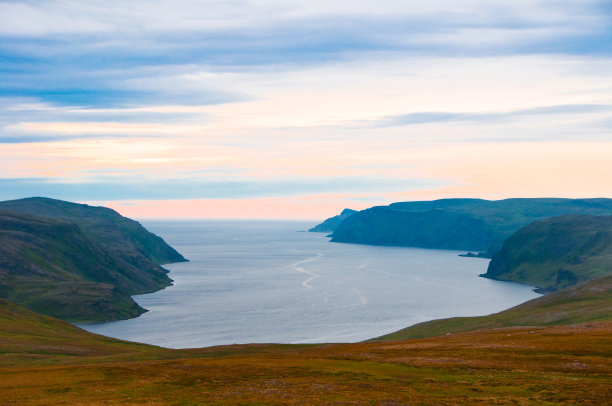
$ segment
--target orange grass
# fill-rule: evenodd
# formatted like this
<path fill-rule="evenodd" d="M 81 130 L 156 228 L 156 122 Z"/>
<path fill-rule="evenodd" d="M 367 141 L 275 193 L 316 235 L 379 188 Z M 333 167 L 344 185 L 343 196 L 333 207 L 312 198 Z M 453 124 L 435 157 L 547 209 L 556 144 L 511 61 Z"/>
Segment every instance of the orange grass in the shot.
<path fill-rule="evenodd" d="M 599 405 L 608 404 L 612 398 L 612 323 L 592 323 L 568 326 L 497 329 L 455 334 L 436 338 L 372 343 L 311 345 L 255 345 L 214 347 L 195 350 L 168 350 L 155 347 L 139 346 L 129 351 L 131 344 L 115 347 L 117 355 L 93 352 L 60 360 L 61 365 L 41 365 L 40 352 L 35 363 L 24 353 L 12 355 L 10 366 L 0 367 L 0 405 L 39 405 L 62 404 L 114 405 L 119 404 L 164 405 L 234 404 L 257 405 L 293 404 L 374 405 L 419 405 L 442 404 L 473 405 L 570 404 Z M 4 351 L 0 356 L 0 365 L 6 365 L 2 361 L 11 355 Z M 60 356 L 54 353 L 48 355 L 49 359 Z"/>

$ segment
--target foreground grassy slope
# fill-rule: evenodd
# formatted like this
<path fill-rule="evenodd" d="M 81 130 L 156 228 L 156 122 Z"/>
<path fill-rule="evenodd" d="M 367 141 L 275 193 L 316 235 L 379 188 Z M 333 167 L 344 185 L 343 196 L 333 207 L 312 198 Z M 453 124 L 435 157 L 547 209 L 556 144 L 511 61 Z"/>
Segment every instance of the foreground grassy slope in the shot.
<path fill-rule="evenodd" d="M 62 322 L 35 314 L 0 300 L 0 398 L 2 404 L 19 405 L 76 404 L 100 405 L 129 404 L 175 405 L 226 404 L 298 405 L 309 404 L 394 405 L 405 404 L 418 405 L 441 404 L 471 405 L 514 404 L 606 404 L 612 394 L 609 377 L 612 372 L 612 323 L 591 323 L 584 325 L 504 329 L 458 334 L 431 339 L 374 343 L 319 345 L 254 345 L 215 347 L 197 350 L 170 350 L 112 340 L 87 333 Z"/>
<path fill-rule="evenodd" d="M 123 319 L 137 316 L 144 311 L 131 299 L 130 295 L 154 291 L 170 285 L 171 280 L 159 263 L 186 260 L 160 238 L 148 232 L 139 224 L 123 217 L 112 210 L 42 198 L 34 198 L 0 203 L 0 296 L 21 304 L 42 313 L 74 321 L 86 321 Z"/>
<path fill-rule="evenodd" d="M 424 322 L 378 338 L 373 340 L 389 340 L 432 337 L 452 333 L 513 326 L 544 326 L 597 321 L 612 321 L 612 274 L 604 277 L 564 289 L 532 300 L 507 310 L 490 315 L 477 317 L 458 317 Z"/>
<path fill-rule="evenodd" d="M 519 229 L 538 219 L 570 214 L 612 215 L 612 199 L 510 199 L 495 201 L 476 199 L 445 199 L 432 201 L 395 203 L 388 206 L 380 206 L 361 211 L 352 215 L 341 222 L 333 234 L 332 241 L 378 245 L 389 245 L 473 251 L 488 251 L 492 254 L 500 248 L 504 240 Z"/>
<path fill-rule="evenodd" d="M 505 241 L 501 250 L 494 255 L 484 276 L 494 279 L 512 281 L 536 286 L 543 291 L 554 291 L 612 273 L 612 216 L 581 216 L 571 215 L 537 221 L 518 231 Z"/>
<path fill-rule="evenodd" d="M 90 362 L 96 358 L 106 359 L 110 356 L 136 357 L 140 358 L 153 354 L 159 357 L 168 350 L 146 345 L 122 341 L 89 333 L 66 322 L 48 316 L 42 315 L 3 299 L 0 299 L 0 366 L 5 367 L 16 365 L 49 365 L 75 362 L 79 363 Z"/>

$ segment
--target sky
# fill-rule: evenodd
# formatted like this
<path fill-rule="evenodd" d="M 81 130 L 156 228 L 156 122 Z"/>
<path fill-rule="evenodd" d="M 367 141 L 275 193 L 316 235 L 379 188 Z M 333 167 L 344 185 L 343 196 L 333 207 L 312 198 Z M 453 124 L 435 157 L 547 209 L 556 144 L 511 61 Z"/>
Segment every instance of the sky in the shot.
<path fill-rule="evenodd" d="M 41 196 L 111 207 L 127 216 L 137 218 L 290 218 L 323 219 L 348 208 L 359 209 L 401 201 L 462 197 L 497 199 L 516 197 L 612 197 L 612 3 L 608 0 L 499 0 L 375 0 L 227 0 L 0 1 L 0 200 Z"/>

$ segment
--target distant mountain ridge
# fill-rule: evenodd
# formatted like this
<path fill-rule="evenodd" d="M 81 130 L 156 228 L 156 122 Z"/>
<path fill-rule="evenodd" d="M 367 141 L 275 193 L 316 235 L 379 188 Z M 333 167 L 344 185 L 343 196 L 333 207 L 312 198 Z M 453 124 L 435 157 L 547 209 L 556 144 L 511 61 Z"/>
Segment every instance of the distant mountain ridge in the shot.
<path fill-rule="evenodd" d="M 111 209 L 78 204 L 45 198 L 29 198 L 18 200 L 0 202 L 0 297 L 6 298 L 42 313 L 73 321 L 113 320 L 134 317 L 145 311 L 132 300 L 130 295 L 152 292 L 170 285 L 172 281 L 160 264 L 187 260 L 159 237 L 149 232 L 137 222 L 122 216 Z"/>
<path fill-rule="evenodd" d="M 612 199 L 597 198 L 588 199 L 534 198 L 532 199 L 510 199 L 494 201 L 478 199 L 446 199 L 430 201 L 404 202 L 394 203 L 387 206 L 377 206 L 352 214 L 341 221 L 333 232 L 331 241 L 375 245 L 406 246 L 426 248 L 474 251 L 487 251 L 491 254 L 500 249 L 504 240 L 518 230 L 536 220 L 568 214 L 612 215 Z"/>

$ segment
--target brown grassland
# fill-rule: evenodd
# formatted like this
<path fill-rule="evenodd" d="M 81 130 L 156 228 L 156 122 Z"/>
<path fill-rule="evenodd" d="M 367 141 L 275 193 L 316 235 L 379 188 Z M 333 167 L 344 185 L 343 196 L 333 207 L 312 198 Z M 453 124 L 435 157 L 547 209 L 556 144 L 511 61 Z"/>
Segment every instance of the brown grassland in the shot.
<path fill-rule="evenodd" d="M 435 338 L 351 344 L 297 345 L 252 345 L 226 346 L 189 350 L 173 350 L 121 341 L 90 334 L 61 321 L 37 314 L 5 301 L 0 301 L 0 405 L 195 405 L 204 404 L 231 405 L 320 404 L 343 405 L 426 405 L 434 404 L 475 405 L 572 404 L 597 405 L 609 404 L 612 397 L 612 322 L 594 322 L 562 326 L 505 328 L 453 334 Z"/>

